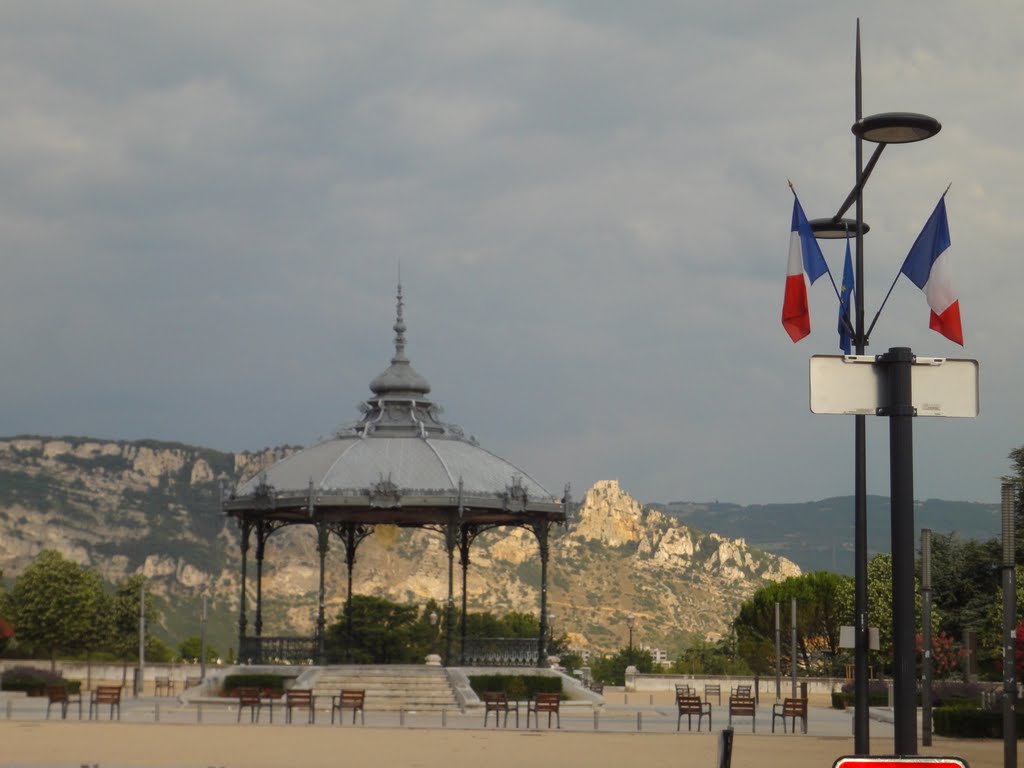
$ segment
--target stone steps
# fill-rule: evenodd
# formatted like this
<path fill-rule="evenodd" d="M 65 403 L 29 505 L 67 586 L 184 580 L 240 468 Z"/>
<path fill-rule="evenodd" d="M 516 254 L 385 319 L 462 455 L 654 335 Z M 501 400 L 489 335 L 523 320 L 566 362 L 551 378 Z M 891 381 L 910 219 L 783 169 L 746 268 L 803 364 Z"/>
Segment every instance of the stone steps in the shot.
<path fill-rule="evenodd" d="M 354 665 L 324 667 L 310 680 L 301 682 L 302 687 L 312 687 L 317 697 L 326 702 L 342 689 L 362 689 L 366 692 L 365 706 L 368 711 L 439 711 L 443 709 L 458 710 L 459 706 L 445 670 L 439 667 L 411 666 L 398 665 L 385 667 L 370 667 Z"/>

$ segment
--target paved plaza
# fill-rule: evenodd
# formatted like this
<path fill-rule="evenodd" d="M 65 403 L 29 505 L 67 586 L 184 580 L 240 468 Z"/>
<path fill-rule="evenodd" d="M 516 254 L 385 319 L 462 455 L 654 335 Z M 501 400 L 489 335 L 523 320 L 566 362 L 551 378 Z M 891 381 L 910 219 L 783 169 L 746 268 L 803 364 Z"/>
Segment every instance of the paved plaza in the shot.
<path fill-rule="evenodd" d="M 45 719 L 46 699 L 5 699 L 0 706 L 0 768 L 155 768 L 245 768 L 355 766 L 378 768 L 520 768 L 524 766 L 571 768 L 638 766 L 645 768 L 717 768 L 718 735 L 728 722 L 726 707 L 713 706 L 713 729 L 700 732 L 676 731 L 676 715 L 668 694 L 610 692 L 603 707 L 569 704 L 563 707 L 561 729 L 532 726 L 526 730 L 524 712 L 517 730 L 512 714 L 508 728 L 483 727 L 483 712 L 366 712 L 366 725 L 331 725 L 329 711 L 318 709 L 316 724 L 285 724 L 283 708 L 275 704 L 272 724 L 267 709 L 255 725 L 231 703 L 184 704 L 172 697 L 125 698 L 121 720 L 78 721 L 75 708 L 68 721 Z M 808 734 L 771 732 L 771 704 L 762 699 L 754 735 L 748 720 L 734 723 L 733 768 L 830 768 L 838 757 L 853 753 L 851 712 L 811 705 Z M 920 749 L 921 755 L 962 757 L 974 768 L 1002 768 L 1002 743 L 994 740 L 959 741 L 935 737 L 933 747 Z M 892 730 L 887 710 L 872 710 L 871 754 L 891 754 Z"/>

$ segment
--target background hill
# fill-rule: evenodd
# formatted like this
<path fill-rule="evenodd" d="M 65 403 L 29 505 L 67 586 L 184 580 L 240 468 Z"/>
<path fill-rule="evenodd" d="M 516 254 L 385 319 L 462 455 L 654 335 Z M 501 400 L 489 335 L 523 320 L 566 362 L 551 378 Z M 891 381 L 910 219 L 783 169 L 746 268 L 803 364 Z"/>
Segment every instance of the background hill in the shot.
<path fill-rule="evenodd" d="M 803 571 L 826 570 L 853 575 L 854 527 L 854 496 L 844 496 L 802 503 L 740 506 L 726 503 L 699 503 L 681 501 L 651 505 L 682 523 L 705 530 L 712 530 L 728 537 L 743 536 L 748 544 L 783 556 L 798 564 Z M 961 538 L 983 540 L 999 536 L 1000 527 L 1000 505 L 930 499 L 915 502 L 915 528 L 919 539 L 921 528 L 929 528 L 938 533 L 956 532 Z M 889 497 L 869 496 L 867 506 L 869 555 L 891 550 Z"/>
<path fill-rule="evenodd" d="M 221 487 L 230 487 L 296 449 L 289 447 L 237 454 L 157 441 L 106 441 L 80 437 L 0 437 L 0 566 L 9 582 L 45 547 L 96 570 L 110 583 L 135 573 L 144 574 L 165 618 L 159 632 L 173 644 L 197 632 L 202 594 L 211 597 L 210 639 L 222 653 L 236 644 L 239 559 L 237 528 L 220 511 Z M 557 528 L 552 535 L 549 592 L 555 633 L 569 633 L 577 646 L 610 651 L 625 645 L 627 614 L 637 614 L 636 642 L 675 651 L 689 636 L 721 637 L 741 602 L 764 583 L 800 573 L 792 562 L 749 545 L 740 538 L 703 532 L 659 510 L 642 506 L 612 481 L 602 481 L 589 490 L 567 526 Z M 415 604 L 447 597 L 447 560 L 439 533 L 380 527 L 360 546 L 354 576 L 355 591 Z M 264 634 L 311 632 L 318 587 L 318 560 L 313 529 L 300 526 L 282 529 L 269 539 L 264 567 Z M 539 561 L 535 539 L 521 529 L 483 533 L 474 545 L 468 587 L 470 611 L 538 611 Z M 339 616 L 345 594 L 346 573 L 341 545 L 333 540 L 327 562 L 327 611 L 329 621 Z"/>

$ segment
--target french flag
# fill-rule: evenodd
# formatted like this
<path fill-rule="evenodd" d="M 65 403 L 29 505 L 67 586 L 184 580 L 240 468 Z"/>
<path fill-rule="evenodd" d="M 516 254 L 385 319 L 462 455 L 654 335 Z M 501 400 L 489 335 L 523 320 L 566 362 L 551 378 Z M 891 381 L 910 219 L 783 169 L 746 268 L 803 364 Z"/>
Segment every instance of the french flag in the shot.
<path fill-rule="evenodd" d="M 943 196 L 938 203 L 904 261 L 901 272 L 925 293 L 931 311 L 929 327 L 963 347 L 963 338 L 958 298 L 952 280 L 952 268 L 949 250 L 950 240 L 946 210 Z"/>
<path fill-rule="evenodd" d="M 794 192 L 794 200 L 784 302 L 782 313 L 782 324 L 794 343 L 810 334 L 810 321 L 807 288 L 805 273 L 812 284 L 829 270 L 799 201 Z"/>

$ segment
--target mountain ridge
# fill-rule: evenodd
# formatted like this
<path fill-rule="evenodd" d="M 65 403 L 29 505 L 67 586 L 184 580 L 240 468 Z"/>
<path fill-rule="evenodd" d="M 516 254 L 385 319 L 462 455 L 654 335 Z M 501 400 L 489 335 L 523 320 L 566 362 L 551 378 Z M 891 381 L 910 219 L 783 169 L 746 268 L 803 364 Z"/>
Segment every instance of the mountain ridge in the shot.
<path fill-rule="evenodd" d="M 110 583 L 136 572 L 145 575 L 164 612 L 163 636 L 173 642 L 197 632 L 202 593 L 211 598 L 210 637 L 222 650 L 236 646 L 240 564 L 237 529 L 219 507 L 222 492 L 300 448 L 287 446 L 233 454 L 179 443 L 20 435 L 0 439 L 0 568 L 9 580 L 22 571 L 42 548 L 50 548 L 96 570 Z M 574 644 L 594 650 L 613 650 L 625 644 L 627 614 L 639 616 L 637 642 L 674 650 L 695 634 L 713 639 L 724 635 L 740 603 L 762 584 L 799 573 L 802 563 L 778 554 L 805 553 L 798 546 L 806 534 L 786 532 L 776 553 L 759 542 L 785 528 L 750 517 L 749 508 L 683 502 L 645 506 L 625 492 L 615 480 L 605 480 L 589 489 L 566 525 L 553 530 L 548 586 L 554 632 L 568 635 Z M 447 557 L 439 534 L 380 526 L 360 547 L 353 575 L 355 592 L 416 604 L 447 597 Z M 521 528 L 482 534 L 474 545 L 467 585 L 470 610 L 537 612 L 540 569 L 536 541 Z M 315 539 L 305 525 L 278 530 L 268 541 L 263 583 L 265 635 L 311 632 L 320 574 Z M 336 620 L 343 602 L 346 572 L 341 544 L 333 540 L 327 556 L 327 620 Z M 773 504 L 760 511 L 760 517 L 776 517 Z M 250 632 L 254 581 L 249 576 Z"/>
<path fill-rule="evenodd" d="M 236 645 L 240 566 L 237 528 L 220 510 L 221 493 L 298 449 L 290 446 L 237 455 L 176 443 L 22 435 L 0 439 L 0 566 L 8 579 L 17 576 L 42 548 L 56 549 L 70 559 L 96 569 L 108 583 L 135 573 L 144 574 L 164 613 L 163 635 L 173 642 L 195 632 L 203 592 L 213 601 L 209 632 L 224 649 Z M 646 643 L 676 648 L 690 636 L 720 637 L 739 604 L 764 582 L 800 573 L 795 564 L 731 538 L 694 529 L 634 500 L 614 481 L 602 481 L 589 490 L 567 524 L 552 531 L 548 592 L 556 632 L 567 634 L 580 646 L 602 651 L 622 647 L 627 631 L 625 616 L 637 614 Z M 416 604 L 447 598 L 447 559 L 442 537 L 433 532 L 380 526 L 360 546 L 353 575 L 356 592 Z M 318 596 L 319 562 L 312 526 L 289 526 L 268 538 L 263 584 L 265 634 L 309 633 Z M 475 542 L 466 586 L 470 610 L 537 612 L 540 562 L 535 539 L 523 529 L 483 533 Z M 333 540 L 327 553 L 327 619 L 336 620 L 344 601 L 346 572 L 341 544 Z M 254 580 L 248 580 L 251 623 Z"/>

